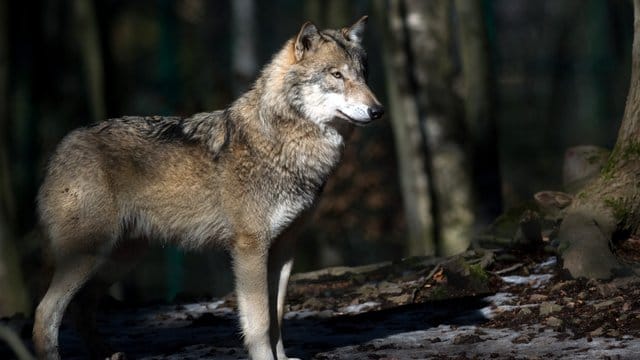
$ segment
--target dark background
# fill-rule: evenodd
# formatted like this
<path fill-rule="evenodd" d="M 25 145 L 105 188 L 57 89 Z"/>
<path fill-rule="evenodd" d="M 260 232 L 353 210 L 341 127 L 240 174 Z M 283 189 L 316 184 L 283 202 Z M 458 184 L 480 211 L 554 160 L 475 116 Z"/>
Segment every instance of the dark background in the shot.
<path fill-rule="evenodd" d="M 180 0 L 105 1 L 4 1 L 0 1 L 0 175 L 0 237 L 16 249 L 11 258 L 18 262 L 27 298 L 25 311 L 29 311 L 47 279 L 42 270 L 41 247 L 44 239 L 36 226 L 35 197 L 49 155 L 63 136 L 74 128 L 99 120 L 127 115 L 184 115 L 224 108 L 248 86 L 261 67 L 308 18 L 321 27 L 347 26 L 366 13 L 371 17 L 364 41 L 369 54 L 371 88 L 389 108 L 385 72 L 383 39 L 387 20 L 386 1 L 291 0 L 255 1 L 247 23 L 234 24 L 234 9 L 231 1 Z M 482 9 L 494 84 L 491 96 L 496 103 L 497 144 L 500 175 L 499 207 L 506 209 L 528 201 L 537 190 L 561 188 L 561 170 L 565 148 L 586 143 L 612 148 L 623 111 L 629 79 L 633 16 L 630 0 L 483 0 Z M 410 256 L 405 241 L 406 231 L 392 126 L 388 116 L 373 125 L 356 130 L 348 144 L 344 160 L 326 189 L 313 219 L 300 236 L 296 268 L 297 272 L 335 265 L 357 265 Z M 114 290 L 114 294 L 130 301 L 171 300 L 180 294 L 190 297 L 225 293 L 231 289 L 226 254 L 186 254 L 174 248 L 159 248 L 152 251 L 134 273 Z M 249 54 L 233 53 L 242 29 L 250 30 L 256 67 L 249 73 L 235 70 L 234 64 Z M 454 61 L 454 74 L 460 74 L 460 63 Z"/>

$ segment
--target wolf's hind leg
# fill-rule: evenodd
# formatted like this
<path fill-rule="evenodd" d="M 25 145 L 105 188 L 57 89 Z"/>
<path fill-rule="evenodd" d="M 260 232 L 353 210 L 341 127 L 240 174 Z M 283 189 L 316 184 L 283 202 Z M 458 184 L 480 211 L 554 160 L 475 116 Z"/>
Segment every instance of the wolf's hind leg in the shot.
<path fill-rule="evenodd" d="M 146 239 L 122 239 L 112 251 L 110 256 L 105 260 L 97 270 L 95 275 L 77 295 L 69 307 L 69 312 L 73 317 L 74 323 L 78 332 L 88 347 L 90 358 L 97 359 L 113 358 L 114 355 L 125 355 L 121 353 L 115 354 L 111 347 L 102 337 L 96 324 L 96 317 L 99 301 L 107 292 L 110 286 L 124 277 L 140 260 L 146 252 L 148 245 Z"/>
<path fill-rule="evenodd" d="M 60 358 L 58 351 L 58 332 L 66 308 L 72 298 L 95 272 L 102 260 L 99 255 L 84 253 L 65 257 L 57 262 L 55 271 L 50 285 L 44 297 L 39 304 L 36 310 L 33 332 L 33 339 L 36 352 L 40 359 L 56 360 Z"/>
<path fill-rule="evenodd" d="M 294 358 L 288 358 L 285 353 L 282 336 L 282 328 L 287 286 L 293 262 L 293 256 L 295 244 L 295 237 L 290 234 L 285 234 L 274 243 L 269 253 L 269 272 L 268 270 L 269 279 L 270 329 L 271 343 L 276 350 L 278 360 L 298 360 Z"/>

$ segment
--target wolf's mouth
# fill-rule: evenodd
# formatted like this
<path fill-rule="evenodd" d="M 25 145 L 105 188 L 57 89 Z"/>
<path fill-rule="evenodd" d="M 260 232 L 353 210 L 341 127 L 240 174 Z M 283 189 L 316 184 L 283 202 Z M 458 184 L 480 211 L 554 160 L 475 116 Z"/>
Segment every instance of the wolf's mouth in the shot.
<path fill-rule="evenodd" d="M 339 110 L 337 110 L 337 112 L 339 116 L 338 117 L 342 118 L 356 125 L 361 126 L 365 125 L 371 122 L 372 121 L 371 119 L 361 120 L 357 120 L 349 116 L 343 112 Z"/>

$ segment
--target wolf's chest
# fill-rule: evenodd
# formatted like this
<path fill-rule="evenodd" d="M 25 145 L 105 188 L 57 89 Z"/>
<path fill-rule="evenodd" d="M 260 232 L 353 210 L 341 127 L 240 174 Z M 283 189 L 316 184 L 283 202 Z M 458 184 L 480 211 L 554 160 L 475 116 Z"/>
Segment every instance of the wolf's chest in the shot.
<path fill-rule="evenodd" d="M 271 233 L 276 236 L 283 230 L 305 210 L 311 207 L 327 178 L 340 159 L 342 142 L 338 134 L 333 131 L 328 131 L 322 137 L 303 142 L 299 141 L 292 141 L 284 144 L 278 153 L 277 160 L 269 164 L 270 171 L 266 178 L 270 179 L 272 184 L 278 184 L 274 188 L 276 192 L 271 199 L 271 205 L 268 219 Z"/>
<path fill-rule="evenodd" d="M 273 206 L 269 215 L 269 225 L 271 233 L 274 237 L 278 235 L 298 217 L 302 211 L 308 207 L 313 199 L 295 198 L 293 199 L 281 199 Z"/>

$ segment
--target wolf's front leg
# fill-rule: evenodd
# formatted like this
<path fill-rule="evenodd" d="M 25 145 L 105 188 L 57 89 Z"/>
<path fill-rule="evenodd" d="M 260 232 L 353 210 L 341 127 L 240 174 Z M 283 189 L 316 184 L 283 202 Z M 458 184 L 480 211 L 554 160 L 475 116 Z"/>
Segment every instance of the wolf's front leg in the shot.
<path fill-rule="evenodd" d="M 260 241 L 248 237 L 238 238 L 232 254 L 234 270 L 236 281 L 236 293 L 238 301 L 239 315 L 245 344 L 251 360 L 274 360 L 276 355 L 271 345 L 269 331 L 270 319 L 269 306 L 267 264 L 268 252 Z"/>

